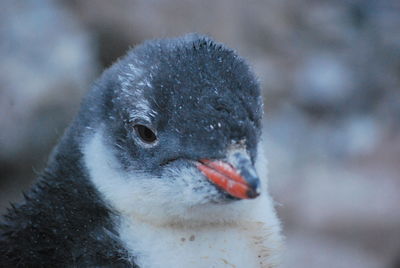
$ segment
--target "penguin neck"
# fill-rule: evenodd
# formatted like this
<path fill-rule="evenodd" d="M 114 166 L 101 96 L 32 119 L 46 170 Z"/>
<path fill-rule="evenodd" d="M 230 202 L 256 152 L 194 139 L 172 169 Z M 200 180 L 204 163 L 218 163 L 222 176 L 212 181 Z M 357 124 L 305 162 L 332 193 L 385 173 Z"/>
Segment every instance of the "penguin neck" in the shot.
<path fill-rule="evenodd" d="M 279 245 L 278 240 L 275 234 L 274 226 L 268 226 L 260 207 L 260 217 L 257 216 L 257 210 L 252 217 L 236 222 L 220 222 L 197 225 L 180 223 L 156 225 L 130 215 L 124 215 L 119 218 L 119 222 L 116 226 L 121 240 L 125 247 L 140 267 L 259 267 L 273 267 L 277 264 L 273 261 Z"/>

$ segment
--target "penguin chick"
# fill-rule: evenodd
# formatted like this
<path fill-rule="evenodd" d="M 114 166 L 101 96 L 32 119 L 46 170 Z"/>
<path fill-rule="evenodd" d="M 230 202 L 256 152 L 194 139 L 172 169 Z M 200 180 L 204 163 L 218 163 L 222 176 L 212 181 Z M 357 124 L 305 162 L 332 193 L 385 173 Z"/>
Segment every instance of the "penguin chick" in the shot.
<path fill-rule="evenodd" d="M 277 264 L 281 242 L 280 225 L 267 191 L 265 163 L 260 140 L 263 107 L 258 83 L 246 63 L 231 50 L 205 36 L 191 34 L 178 38 L 148 41 L 130 51 L 101 75 L 83 101 L 80 111 L 52 153 L 46 168 L 23 202 L 10 208 L 0 227 L 0 264 L 5 266 L 24 267 L 36 266 L 51 267 L 71 266 L 154 267 L 273 267 Z"/>

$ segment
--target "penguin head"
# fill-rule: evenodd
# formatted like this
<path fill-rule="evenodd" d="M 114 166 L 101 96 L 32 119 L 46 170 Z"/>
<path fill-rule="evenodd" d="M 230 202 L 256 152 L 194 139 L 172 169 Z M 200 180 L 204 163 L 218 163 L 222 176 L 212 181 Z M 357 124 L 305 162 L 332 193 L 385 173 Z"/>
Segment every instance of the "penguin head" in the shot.
<path fill-rule="evenodd" d="M 205 36 L 192 34 L 179 38 L 149 41 L 135 48 L 103 73 L 86 99 L 85 106 L 87 128 L 91 130 L 85 139 L 84 158 L 92 182 L 117 211 L 145 219 L 164 221 L 197 220 L 207 218 L 224 218 L 221 214 L 227 214 L 228 207 L 256 199 L 260 195 L 261 183 L 256 170 L 257 148 L 261 132 L 262 100 L 258 83 L 246 63 L 231 50 Z"/>

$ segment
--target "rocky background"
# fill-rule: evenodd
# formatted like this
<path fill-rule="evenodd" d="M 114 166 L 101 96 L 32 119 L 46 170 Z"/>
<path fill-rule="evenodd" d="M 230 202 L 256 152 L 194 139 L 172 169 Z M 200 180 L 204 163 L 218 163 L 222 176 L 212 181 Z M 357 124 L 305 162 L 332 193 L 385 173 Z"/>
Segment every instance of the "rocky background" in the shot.
<path fill-rule="evenodd" d="M 252 64 L 261 82 L 265 98 L 266 109 L 264 138 L 269 159 L 270 190 L 277 202 L 277 207 L 287 239 L 283 267 L 350 267 L 357 268 L 400 267 L 400 3 L 396 0 L 297 0 L 234 1 L 228 0 L 181 1 L 175 0 L 99 0 L 93 1 L 3 0 L 0 16 L 0 210 L 4 211 L 9 201 L 19 201 L 21 190 L 27 189 L 44 165 L 48 154 L 77 110 L 81 98 L 96 76 L 129 48 L 146 39 L 173 36 L 195 31 L 208 34 L 234 48 Z"/>

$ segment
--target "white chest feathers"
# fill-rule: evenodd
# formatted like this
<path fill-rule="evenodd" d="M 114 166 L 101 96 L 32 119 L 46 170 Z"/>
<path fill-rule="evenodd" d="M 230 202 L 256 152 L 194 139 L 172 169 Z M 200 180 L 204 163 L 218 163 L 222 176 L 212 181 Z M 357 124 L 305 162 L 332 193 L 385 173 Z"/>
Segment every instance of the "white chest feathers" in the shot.
<path fill-rule="evenodd" d="M 134 261 L 142 268 L 175 267 L 202 267 L 206 268 L 213 267 L 234 267 L 238 268 L 269 267 L 274 267 L 270 258 L 270 249 L 264 246 L 265 239 L 270 240 L 265 236 L 268 236 L 268 230 L 264 229 L 264 224 L 260 222 L 241 225 L 212 225 L 200 227 L 185 228 L 180 226 L 174 226 L 162 227 L 150 225 L 146 223 L 135 221 L 131 219 L 124 219 L 121 224 L 119 229 L 120 237 L 131 255 L 135 257 Z"/>

